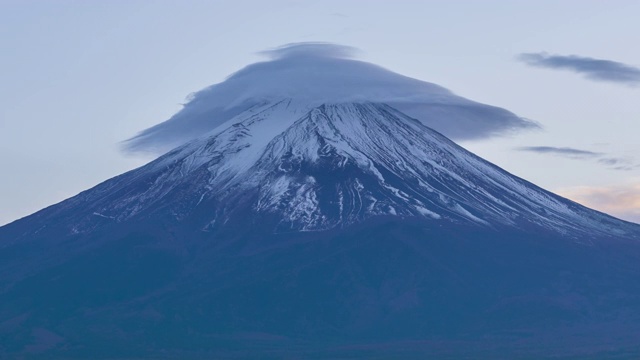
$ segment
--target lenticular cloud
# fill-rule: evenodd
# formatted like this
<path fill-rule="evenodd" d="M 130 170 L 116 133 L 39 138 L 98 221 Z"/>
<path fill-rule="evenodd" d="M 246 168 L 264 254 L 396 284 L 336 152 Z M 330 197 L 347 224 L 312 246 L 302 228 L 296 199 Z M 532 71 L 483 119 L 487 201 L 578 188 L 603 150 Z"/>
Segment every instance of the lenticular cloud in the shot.
<path fill-rule="evenodd" d="M 398 74 L 373 64 L 352 59 L 355 49 L 346 46 L 324 43 L 297 43 L 262 52 L 269 60 L 249 65 L 233 74 L 224 81 L 201 90 L 193 94 L 183 108 L 169 119 L 138 134 L 124 143 L 125 151 L 161 153 L 232 124 L 234 117 L 257 105 L 285 100 L 290 100 L 305 104 L 310 107 L 326 104 L 365 102 L 383 103 L 392 106 L 432 128 L 455 140 L 476 139 L 527 128 L 536 128 L 536 124 L 504 109 L 475 102 L 458 96 L 440 86 Z"/>

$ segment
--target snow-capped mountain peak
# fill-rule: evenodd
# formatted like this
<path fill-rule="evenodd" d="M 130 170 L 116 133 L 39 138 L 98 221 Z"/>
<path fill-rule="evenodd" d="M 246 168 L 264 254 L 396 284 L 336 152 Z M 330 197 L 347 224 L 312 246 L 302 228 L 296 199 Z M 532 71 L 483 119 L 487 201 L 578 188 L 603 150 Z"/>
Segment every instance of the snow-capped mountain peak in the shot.
<path fill-rule="evenodd" d="M 180 222 L 198 214 L 201 231 L 211 231 L 230 222 L 249 221 L 268 225 L 273 232 L 292 231 L 316 231 L 340 228 L 378 216 L 394 216 L 438 223 L 454 223 L 493 228 L 516 228 L 539 229 L 577 236 L 598 234 L 623 236 L 628 224 L 549 193 L 477 157 L 415 119 L 386 104 L 371 102 L 330 103 L 318 105 L 288 99 L 251 106 L 209 134 L 176 149 L 143 167 L 106 182 L 60 205 L 64 208 L 79 208 L 86 215 L 69 226 L 75 231 L 88 231 L 104 221 L 126 222 L 139 217 L 150 217 L 166 214 Z"/>

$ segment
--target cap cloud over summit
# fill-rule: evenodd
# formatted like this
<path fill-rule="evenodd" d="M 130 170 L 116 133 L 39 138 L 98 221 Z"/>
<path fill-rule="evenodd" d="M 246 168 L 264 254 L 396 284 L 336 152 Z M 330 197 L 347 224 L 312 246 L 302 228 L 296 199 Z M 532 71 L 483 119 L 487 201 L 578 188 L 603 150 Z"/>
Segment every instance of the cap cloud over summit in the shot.
<path fill-rule="evenodd" d="M 458 96 L 441 86 L 401 75 L 373 64 L 352 59 L 357 50 L 351 47 L 327 43 L 295 43 L 260 52 L 270 60 L 249 65 L 231 75 L 224 81 L 201 90 L 191 95 L 183 108 L 169 119 L 138 134 L 124 143 L 124 150 L 131 152 L 144 152 L 161 153 L 216 130 L 220 126 L 252 106 L 289 99 L 306 104 L 310 107 L 328 103 L 371 102 L 390 105 L 455 140 L 476 139 L 518 130 L 539 127 L 536 123 L 518 116 L 504 109 L 475 102 Z"/>

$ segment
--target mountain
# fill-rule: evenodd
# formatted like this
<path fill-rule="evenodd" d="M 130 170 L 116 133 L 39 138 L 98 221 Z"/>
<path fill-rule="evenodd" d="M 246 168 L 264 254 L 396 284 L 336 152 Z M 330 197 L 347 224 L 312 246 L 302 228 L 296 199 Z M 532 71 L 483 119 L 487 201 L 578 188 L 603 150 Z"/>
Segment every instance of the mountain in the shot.
<path fill-rule="evenodd" d="M 217 127 L 147 164 L 0 229 L 0 355 L 7 358 L 419 358 L 527 359 L 534 358 L 636 358 L 640 353 L 640 225 L 619 220 L 550 193 L 479 158 L 389 103 L 377 101 L 334 101 L 321 103 L 294 97 L 250 101 Z"/>

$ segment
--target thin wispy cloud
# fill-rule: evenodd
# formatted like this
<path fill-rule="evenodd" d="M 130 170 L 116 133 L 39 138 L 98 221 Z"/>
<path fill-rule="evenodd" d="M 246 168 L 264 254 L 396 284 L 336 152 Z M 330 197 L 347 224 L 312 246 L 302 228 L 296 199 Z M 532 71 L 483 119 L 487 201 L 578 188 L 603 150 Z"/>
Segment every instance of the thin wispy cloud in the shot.
<path fill-rule="evenodd" d="M 610 60 L 585 57 L 574 55 L 553 55 L 542 52 L 540 53 L 525 53 L 518 55 L 518 59 L 528 65 L 538 67 L 551 69 L 571 71 L 582 75 L 586 78 L 591 80 L 618 83 L 632 86 L 636 86 L 640 85 L 640 68 L 627 64 Z"/>
<path fill-rule="evenodd" d="M 602 153 L 595 152 L 567 147 L 538 146 L 526 146 L 524 147 L 518 147 L 517 150 L 524 151 L 539 153 L 544 154 L 550 154 L 574 158 L 588 158 L 597 157 L 603 155 Z"/>
<path fill-rule="evenodd" d="M 598 163 L 615 170 L 632 170 L 638 168 L 640 165 L 637 164 L 631 159 L 620 157 L 615 157 L 605 153 L 567 147 L 539 146 L 526 146 L 516 148 L 516 150 L 564 157 L 573 159 L 590 160 L 594 160 Z"/>
<path fill-rule="evenodd" d="M 640 165 L 632 162 L 631 159 L 610 157 L 605 157 L 607 158 L 602 158 L 598 159 L 598 162 L 604 165 L 606 165 L 616 170 L 621 170 L 628 171 L 636 169 L 640 167 Z"/>

